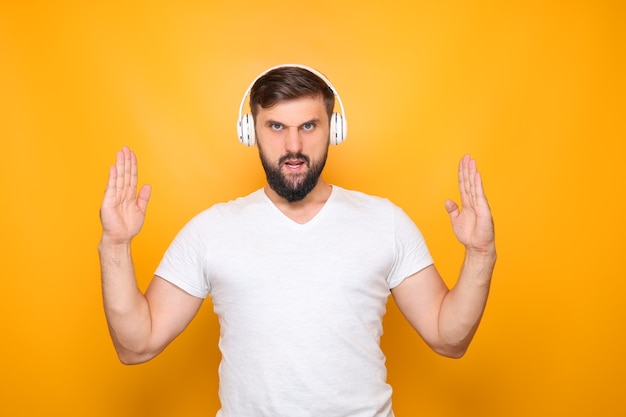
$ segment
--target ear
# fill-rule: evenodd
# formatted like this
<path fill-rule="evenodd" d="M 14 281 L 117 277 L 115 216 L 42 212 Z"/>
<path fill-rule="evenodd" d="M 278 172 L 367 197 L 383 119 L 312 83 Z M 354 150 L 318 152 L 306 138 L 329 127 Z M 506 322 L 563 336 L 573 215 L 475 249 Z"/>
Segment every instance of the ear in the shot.
<path fill-rule="evenodd" d="M 343 119 L 341 114 L 335 112 L 331 115 L 330 126 L 330 143 L 333 145 L 337 145 L 343 142 L 345 138 L 344 135 L 344 126 Z"/>
<path fill-rule="evenodd" d="M 255 146 L 255 136 L 254 119 L 251 114 L 247 113 L 243 114 L 239 121 L 237 126 L 239 139 L 242 144 L 249 146 Z"/>

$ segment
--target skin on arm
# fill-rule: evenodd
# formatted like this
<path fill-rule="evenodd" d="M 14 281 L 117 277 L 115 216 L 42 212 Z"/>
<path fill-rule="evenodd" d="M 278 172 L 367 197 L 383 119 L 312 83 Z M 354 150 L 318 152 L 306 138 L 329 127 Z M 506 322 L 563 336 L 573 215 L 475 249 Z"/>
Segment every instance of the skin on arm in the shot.
<path fill-rule="evenodd" d="M 459 162 L 459 186 L 462 209 L 452 200 L 446 200 L 446 207 L 456 237 L 465 248 L 465 258 L 456 284 L 452 289 L 448 289 L 435 267 L 430 266 L 406 279 L 392 291 L 396 304 L 412 326 L 432 349 L 441 355 L 458 358 L 464 355 L 476 331 L 484 311 L 496 258 L 494 227 L 490 209 L 483 189 L 481 177 L 476 168 L 476 162 L 466 155 Z"/>
<path fill-rule="evenodd" d="M 144 295 L 138 288 L 131 253 L 131 241 L 142 228 L 151 191 L 149 186 L 145 185 L 137 192 L 138 172 L 136 155 L 125 146 L 117 155 L 116 165 L 111 167 L 108 181 L 100 211 L 102 227 L 102 236 L 98 247 L 100 258 L 103 300 L 105 313 L 112 340 L 119 358 L 124 364 L 131 364 L 145 362 L 158 354 L 184 329 L 195 315 L 202 304 L 202 299 L 190 295 L 167 281 L 155 276 Z"/>

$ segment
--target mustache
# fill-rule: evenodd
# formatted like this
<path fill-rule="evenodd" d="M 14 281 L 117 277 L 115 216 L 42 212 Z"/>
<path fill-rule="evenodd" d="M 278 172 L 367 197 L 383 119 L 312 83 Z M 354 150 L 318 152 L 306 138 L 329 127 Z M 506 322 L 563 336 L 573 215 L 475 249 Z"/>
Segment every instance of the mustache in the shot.
<path fill-rule="evenodd" d="M 286 161 L 295 159 L 304 161 L 309 168 L 310 166 L 310 158 L 307 156 L 301 153 L 289 153 L 284 155 L 278 160 L 279 166 L 283 165 Z"/>

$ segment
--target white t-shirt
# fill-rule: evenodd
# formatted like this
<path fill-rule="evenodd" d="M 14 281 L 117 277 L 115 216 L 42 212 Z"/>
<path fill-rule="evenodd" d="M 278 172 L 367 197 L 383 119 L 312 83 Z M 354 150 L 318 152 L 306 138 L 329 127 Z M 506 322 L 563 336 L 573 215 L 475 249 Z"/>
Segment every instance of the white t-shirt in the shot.
<path fill-rule="evenodd" d="M 385 358 L 379 344 L 382 333 L 382 320 L 390 290 L 409 276 L 433 263 L 420 231 L 402 210 L 387 200 L 334 186 L 332 192 L 322 210 L 306 224 L 298 224 L 284 215 L 261 190 L 231 202 L 215 205 L 192 219 L 175 238 L 155 273 L 197 297 L 211 296 L 220 324 L 220 347 L 222 359 L 219 369 L 221 407 L 217 417 L 267 416 L 272 417 L 358 417 L 391 417 L 391 388 L 386 382 Z"/>

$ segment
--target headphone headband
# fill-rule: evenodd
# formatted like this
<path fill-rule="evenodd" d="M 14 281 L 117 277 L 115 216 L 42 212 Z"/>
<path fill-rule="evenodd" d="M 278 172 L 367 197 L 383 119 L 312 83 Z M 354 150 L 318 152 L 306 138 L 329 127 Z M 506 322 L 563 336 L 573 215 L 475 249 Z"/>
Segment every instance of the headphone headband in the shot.
<path fill-rule="evenodd" d="M 331 144 L 339 144 L 345 140 L 347 133 L 347 126 L 343 104 L 339 95 L 330 81 L 320 72 L 308 66 L 297 64 L 283 64 L 269 68 L 257 76 L 250 84 L 246 90 L 239 107 L 237 128 L 240 142 L 249 146 L 253 146 L 255 142 L 254 122 L 251 114 L 244 114 L 243 109 L 245 102 L 249 95 L 255 83 L 262 77 L 268 73 L 276 69 L 293 67 L 303 69 L 310 72 L 322 80 L 330 89 L 334 95 L 339 106 L 341 114 L 333 113 L 331 119 Z"/>

